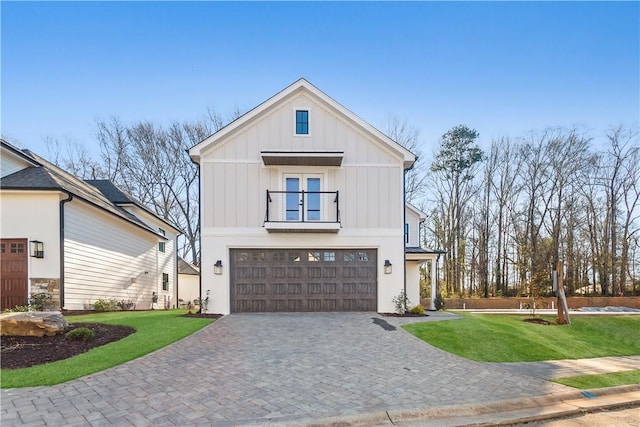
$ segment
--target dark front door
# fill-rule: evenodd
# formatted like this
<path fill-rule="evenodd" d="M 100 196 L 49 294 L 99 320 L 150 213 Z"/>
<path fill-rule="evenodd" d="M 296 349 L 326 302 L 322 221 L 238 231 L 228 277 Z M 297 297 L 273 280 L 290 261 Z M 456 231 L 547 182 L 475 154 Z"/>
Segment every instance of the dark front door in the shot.
<path fill-rule="evenodd" d="M 377 311 L 377 251 L 373 249 L 356 249 L 234 249 L 230 250 L 231 264 L 231 311 L 236 313 L 243 312 L 298 312 L 321 311 Z"/>
<path fill-rule="evenodd" d="M 26 239 L 1 239 L 0 244 L 0 310 L 6 310 L 21 305 L 26 305 L 28 297 L 28 244 Z"/>

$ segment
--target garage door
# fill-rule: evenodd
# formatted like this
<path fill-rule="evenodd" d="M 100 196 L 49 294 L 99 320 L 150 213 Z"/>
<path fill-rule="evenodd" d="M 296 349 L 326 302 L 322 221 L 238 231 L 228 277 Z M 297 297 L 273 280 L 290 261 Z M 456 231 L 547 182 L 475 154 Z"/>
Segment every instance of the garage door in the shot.
<path fill-rule="evenodd" d="M 297 312 L 320 311 L 377 311 L 377 251 L 373 249 L 340 250 L 332 249 L 280 250 L 264 249 L 234 249 L 230 251 L 231 267 L 231 311 L 236 313 L 243 312 Z"/>
<path fill-rule="evenodd" d="M 24 305 L 27 303 L 28 291 L 28 251 L 26 239 L 1 239 L 0 244 L 0 310 L 9 309 L 19 305 Z"/>

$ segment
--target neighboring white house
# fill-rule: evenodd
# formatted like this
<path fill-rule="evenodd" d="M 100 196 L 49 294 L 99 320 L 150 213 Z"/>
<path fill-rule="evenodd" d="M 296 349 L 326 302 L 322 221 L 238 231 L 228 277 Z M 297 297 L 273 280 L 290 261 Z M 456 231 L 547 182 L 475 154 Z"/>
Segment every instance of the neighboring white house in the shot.
<path fill-rule="evenodd" d="M 2 139 L 0 193 L 1 219 L 0 223 L 2 278 L 1 309 L 26 304 L 28 296 L 44 292 L 52 296 L 52 309 L 79 310 L 91 309 L 96 300 L 114 298 L 118 301 L 135 304 L 135 309 L 149 309 L 157 296 L 156 308 L 172 307 L 177 305 L 176 240 L 179 230 L 155 215 L 109 181 L 82 181 L 27 150 L 20 150 Z"/>
<path fill-rule="evenodd" d="M 444 251 L 436 250 L 435 251 L 422 248 L 420 241 L 420 229 L 421 225 L 426 219 L 427 215 L 411 204 L 405 203 L 405 253 L 407 296 L 413 305 L 417 305 L 420 300 L 420 268 L 427 263 L 431 264 L 426 270 L 430 276 L 430 283 L 436 285 L 431 287 L 431 292 L 429 296 L 429 305 L 424 308 L 435 311 L 435 303 L 437 287 L 437 265 L 440 255 L 444 254 Z"/>
<path fill-rule="evenodd" d="M 405 232 L 404 173 L 415 163 L 414 155 L 302 78 L 190 149 L 191 158 L 200 165 L 201 252 L 202 296 L 210 296 L 208 311 L 217 313 L 289 311 L 365 311 L 394 312 L 393 300 L 403 289 L 418 304 L 419 282 L 405 280 Z"/>
<path fill-rule="evenodd" d="M 190 302 L 193 305 L 197 305 L 196 301 L 199 300 L 200 294 L 200 271 L 196 266 L 186 261 L 179 256 L 177 261 L 178 281 L 178 301 L 181 306 L 187 307 Z"/>

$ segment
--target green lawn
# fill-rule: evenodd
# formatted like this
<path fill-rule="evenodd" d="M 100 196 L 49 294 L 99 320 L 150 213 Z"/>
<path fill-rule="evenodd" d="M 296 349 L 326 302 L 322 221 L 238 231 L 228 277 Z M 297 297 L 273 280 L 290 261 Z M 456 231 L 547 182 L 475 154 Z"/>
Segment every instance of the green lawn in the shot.
<path fill-rule="evenodd" d="M 130 311 L 110 312 L 66 317 L 70 323 L 103 323 L 135 327 L 136 332 L 121 340 L 96 348 L 72 358 L 24 369 L 8 370 L 1 370 L 0 387 L 9 388 L 58 384 L 112 367 L 142 356 L 165 346 L 189 335 L 207 325 L 212 323 L 213 319 L 201 318 L 191 318 L 181 317 L 187 310 L 160 310 L 142 312 Z"/>
<path fill-rule="evenodd" d="M 640 355 L 640 316 L 582 317 L 572 317 L 572 326 L 560 325 L 541 325 L 524 322 L 524 316 L 471 314 L 465 313 L 463 319 L 410 324 L 402 327 L 417 337 L 441 349 L 475 361 L 494 362 L 514 362 L 588 358 L 610 356 Z M 553 322 L 555 318 L 545 318 Z"/>
<path fill-rule="evenodd" d="M 605 374 L 576 376 L 574 377 L 561 378 L 552 380 L 554 382 L 580 389 L 591 389 L 624 385 L 640 384 L 640 370 L 632 370 Z"/>

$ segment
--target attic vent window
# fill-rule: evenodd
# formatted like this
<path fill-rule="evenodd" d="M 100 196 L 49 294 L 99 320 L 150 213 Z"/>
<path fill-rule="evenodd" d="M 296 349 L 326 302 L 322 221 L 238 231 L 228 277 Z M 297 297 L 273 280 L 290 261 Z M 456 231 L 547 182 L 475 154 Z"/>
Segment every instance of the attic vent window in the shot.
<path fill-rule="evenodd" d="M 301 135 L 305 135 L 309 134 L 309 127 L 308 116 L 309 112 L 306 110 L 296 110 L 296 134 Z"/>

